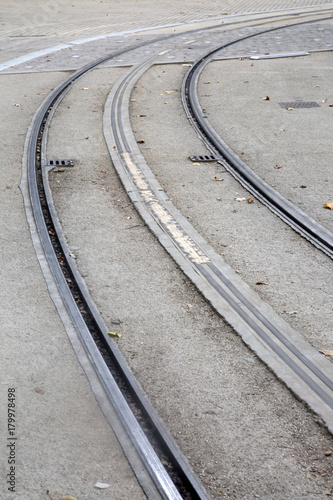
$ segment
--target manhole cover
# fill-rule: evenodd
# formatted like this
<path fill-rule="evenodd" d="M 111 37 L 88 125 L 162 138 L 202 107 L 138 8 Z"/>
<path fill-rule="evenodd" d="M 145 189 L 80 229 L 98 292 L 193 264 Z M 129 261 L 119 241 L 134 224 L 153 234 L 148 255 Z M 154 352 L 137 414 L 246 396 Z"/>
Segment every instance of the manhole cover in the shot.
<path fill-rule="evenodd" d="M 292 108 L 294 109 L 299 108 L 313 108 L 320 107 L 320 106 L 317 102 L 311 101 L 296 101 L 294 102 L 281 102 L 279 103 L 281 107 L 285 109 Z"/>

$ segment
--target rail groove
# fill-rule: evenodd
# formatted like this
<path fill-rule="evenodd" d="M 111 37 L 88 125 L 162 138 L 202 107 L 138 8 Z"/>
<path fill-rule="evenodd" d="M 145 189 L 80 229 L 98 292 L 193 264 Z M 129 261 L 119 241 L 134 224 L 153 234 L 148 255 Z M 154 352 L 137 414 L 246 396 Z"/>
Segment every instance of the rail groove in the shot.
<path fill-rule="evenodd" d="M 260 33 L 250 35 L 231 42 L 206 54 L 197 61 L 188 72 L 184 80 L 182 88 L 182 98 L 184 107 L 189 120 L 196 129 L 209 150 L 215 155 L 218 160 L 247 190 L 296 231 L 333 259 L 333 233 L 324 227 L 261 179 L 249 166 L 245 164 L 214 130 L 201 108 L 198 97 L 197 88 L 200 75 L 207 64 L 222 50 L 243 41 L 260 35 Z M 293 26 L 332 19 L 327 17 L 314 21 L 308 21 L 270 29 L 262 33 L 274 32 L 278 29 L 289 28 Z"/>
<path fill-rule="evenodd" d="M 140 213 L 168 251 L 218 311 L 239 331 L 243 338 L 278 375 L 284 370 L 286 358 L 290 358 L 289 369 L 299 375 L 297 380 L 292 376 L 282 377 L 290 388 L 302 397 L 324 420 L 327 426 L 332 430 L 333 387 L 331 383 L 333 379 L 330 365 L 305 343 L 281 319 L 276 317 L 267 305 L 255 306 L 260 300 L 234 274 L 170 202 L 141 156 L 132 134 L 124 131 L 129 125 L 128 110 L 129 96 L 134 83 L 154 63 L 155 57 L 133 68 L 112 91 L 106 104 L 104 118 L 104 129 L 111 156 L 128 193 Z M 31 207 L 44 253 L 68 313 L 78 333 L 89 358 L 103 386 L 136 450 L 155 485 L 161 498 L 170 499 L 186 498 L 197 499 L 208 499 L 207 494 L 185 462 L 177 448 L 144 396 L 113 343 L 106 334 L 107 330 L 86 289 L 67 250 L 53 203 L 48 184 L 48 169 L 46 165 L 46 137 L 44 133 L 57 106 L 65 94 L 82 75 L 108 60 L 135 49 L 153 43 L 150 40 L 100 59 L 83 68 L 67 79 L 47 97 L 36 114 L 27 139 L 26 165 Z M 150 424 L 161 439 L 162 454 L 165 453 L 173 474 L 177 476 L 176 487 L 131 410 L 137 404 L 143 419 L 148 417 Z M 135 401 L 127 402 L 113 375 L 118 372 L 123 385 Z M 299 340 L 304 350 L 300 355 L 294 347 L 295 339 Z M 278 337 L 273 329 L 281 326 L 281 321 L 286 331 Z M 175 38 L 178 34 L 157 38 L 154 42 Z M 101 351 L 109 356 L 106 362 Z M 222 28 L 218 25 L 204 29 Z M 239 309 L 235 314 L 234 301 Z M 103 343 L 101 350 L 96 346 Z M 153 498 L 150 491 L 147 496 Z"/>
<path fill-rule="evenodd" d="M 28 143 L 26 164 L 31 205 L 40 240 L 50 268 L 68 313 L 78 333 L 89 358 L 102 383 L 105 391 L 148 473 L 152 480 L 161 498 L 175 500 L 182 498 L 203 500 L 209 497 L 192 472 L 175 444 L 141 390 L 116 347 L 107 335 L 107 330 L 70 256 L 65 243 L 52 201 L 52 197 L 49 189 L 47 175 L 49 169 L 46 164 L 46 139 L 44 133 L 57 106 L 73 83 L 88 71 L 109 59 L 132 49 L 125 50 L 99 60 L 78 71 L 54 90 L 42 105 L 35 118 Z M 132 466 L 140 482 L 140 473 L 132 462 Z M 146 491 L 148 498 L 154 498 L 150 491 Z M 145 490 L 146 483 L 141 483 Z"/>
<path fill-rule="evenodd" d="M 247 286 L 195 230 L 173 205 L 155 178 L 141 154 L 131 131 L 128 110 L 131 90 L 142 74 L 151 66 L 153 59 L 149 59 L 128 72 L 125 76 L 121 77 L 113 88 L 107 100 L 104 116 L 104 133 L 113 162 L 128 194 L 138 211 L 165 248 L 213 306 L 235 329 L 243 339 L 293 392 L 302 399 L 318 414 L 322 417 L 327 427 L 333 432 L 333 366 L 314 349 Z"/>

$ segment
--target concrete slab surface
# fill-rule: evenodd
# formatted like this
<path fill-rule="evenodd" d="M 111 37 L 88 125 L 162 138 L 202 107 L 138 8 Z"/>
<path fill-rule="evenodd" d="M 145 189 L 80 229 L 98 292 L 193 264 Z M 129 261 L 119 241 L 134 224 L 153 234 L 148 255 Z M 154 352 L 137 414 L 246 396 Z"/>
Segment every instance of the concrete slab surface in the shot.
<path fill-rule="evenodd" d="M 44 499 L 48 489 L 55 499 L 67 494 L 83 499 L 109 498 L 110 492 L 117 498 L 144 498 L 141 488 L 133 477 L 133 473 L 96 400 L 51 299 L 40 269 L 32 243 L 19 185 L 21 180 L 24 137 L 34 113 L 43 98 L 42 93 L 63 80 L 65 74 L 33 74 L 20 77 L 8 75 L 1 78 L 1 115 L 12 117 L 8 123 L 2 122 L 2 150 L 1 226 L 2 254 L 1 279 L 3 284 L 1 297 L 2 313 L 1 358 L 1 498 Z M 94 487 L 97 482 L 110 484 L 110 488 L 103 490 Z M 11 468 L 15 466 L 15 482 L 8 483 Z M 8 421 L 8 410 L 15 409 L 15 421 Z M 15 448 L 8 448 L 15 436 Z M 14 392 L 15 398 L 15 408 L 10 397 Z"/>
<path fill-rule="evenodd" d="M 80 80 L 59 105 L 49 131 L 47 157 L 76 159 L 74 169 L 55 169 L 50 176 L 55 204 L 71 251 L 106 324 L 123 335 L 118 344 L 129 365 L 213 498 L 316 499 L 332 496 L 332 438 L 315 416 L 270 373 L 196 291 L 146 228 L 125 195 L 112 164 L 103 138 L 102 119 L 104 104 L 113 84 L 126 68 L 123 60 L 95 70 Z M 1 146 L 1 280 L 0 301 L 2 309 L 0 419 L 1 499 L 45 499 L 71 495 L 81 500 L 146 498 L 110 427 L 97 399 L 98 382 L 88 381 L 82 365 L 89 371 L 74 337 L 70 340 L 51 299 L 31 239 L 20 187 L 25 136 L 36 110 L 50 90 L 88 60 L 132 43 L 133 36 L 143 41 L 161 34 L 173 34 L 176 26 L 130 35 L 136 30 L 182 22 L 182 31 L 198 26 L 206 27 L 214 18 L 264 10 L 299 9 L 309 2 L 231 0 L 222 4 L 213 0 L 196 2 L 106 1 L 7 2 L 2 8 L 0 63 L 63 43 L 72 45 L 51 55 L 29 60 L 0 74 Z M 193 165 L 187 156 L 207 152 L 186 119 L 180 101 L 182 78 L 208 38 L 202 37 L 193 49 L 180 49 L 176 61 L 163 59 L 140 79 L 132 96 L 131 119 L 142 152 L 162 186 L 178 208 L 224 259 L 318 350 L 332 350 L 332 261 L 294 233 L 259 203 L 249 204 L 235 200 L 248 195 L 217 163 Z M 331 89 L 330 21 L 316 25 L 308 48 L 314 51 L 308 58 L 249 61 L 250 52 L 281 50 L 277 33 L 264 41 L 262 47 L 241 47 L 210 64 L 204 71 L 199 87 L 201 103 L 218 132 L 257 172 L 331 229 L 331 211 L 322 209 L 322 203 L 333 201 L 330 171 Z M 277 103 L 302 99 L 320 102 L 320 109 L 286 111 Z M 15 394 L 15 437 L 7 429 L 9 394 Z M 15 492 L 8 490 L 10 445 L 15 451 Z M 287 45 L 296 40 L 303 48 L 307 31 L 291 32 Z M 127 64 L 149 56 L 143 47 Z M 71 42 L 96 35 L 102 38 L 76 45 Z M 331 3 L 319 0 L 310 4 L 329 10 Z M 111 485 L 103 490 L 95 488 L 97 481 Z M 220 35 L 229 41 L 235 31 Z M 116 37 L 105 39 L 104 34 L 118 32 Z M 257 281 L 270 283 L 258 288 Z"/>

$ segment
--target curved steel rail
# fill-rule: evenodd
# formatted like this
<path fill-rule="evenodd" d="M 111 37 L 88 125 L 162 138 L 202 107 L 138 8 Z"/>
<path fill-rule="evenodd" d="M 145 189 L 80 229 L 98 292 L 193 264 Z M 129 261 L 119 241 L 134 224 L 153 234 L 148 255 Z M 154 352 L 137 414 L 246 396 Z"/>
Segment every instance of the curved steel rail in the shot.
<path fill-rule="evenodd" d="M 328 230 L 275 190 L 258 176 L 249 166 L 245 164 L 214 130 L 203 112 L 199 102 L 197 91 L 198 80 L 203 69 L 214 57 L 220 51 L 245 40 L 284 28 L 332 19 L 332 17 L 321 19 L 272 28 L 263 32 L 254 34 L 238 39 L 208 53 L 197 61 L 188 72 L 183 82 L 182 93 L 183 104 L 188 118 L 199 133 L 208 148 L 231 174 L 254 196 L 269 208 L 285 222 L 314 245 L 333 258 L 333 233 Z"/>
<path fill-rule="evenodd" d="M 98 330 L 117 368 L 126 380 L 126 384 L 135 395 L 143 413 L 149 416 L 154 428 L 159 434 L 165 447 L 171 455 L 173 463 L 191 494 L 191 498 L 206 499 L 207 495 L 184 461 L 180 453 L 138 387 L 136 382 L 116 348 L 106 334 L 106 328 L 93 303 L 68 253 L 53 205 L 51 194 L 48 187 L 48 179 L 44 164 L 46 139 L 43 134 L 56 107 L 65 94 L 80 77 L 100 64 L 110 59 L 152 42 L 142 43 L 98 60 L 83 68 L 67 79 L 46 98 L 35 117 L 28 140 L 26 163 L 31 205 L 41 244 L 64 303 L 90 360 L 96 371 L 107 394 L 145 466 L 153 480 L 162 498 L 177 499 L 181 497 L 151 445 L 140 427 L 95 343 L 88 328 L 74 295 L 79 295 L 79 299 L 87 310 L 94 328 Z M 195 266 L 197 275 L 204 276 L 207 270 L 202 264 L 209 263 L 209 268 L 214 270 L 213 263 L 190 237 L 184 239 L 182 234 L 180 240 L 178 235 L 177 245 L 179 250 L 179 242 L 185 243 L 181 250 L 182 255 L 192 258 L 190 266 Z M 61 260 L 56 252 L 50 237 L 49 227 L 46 223 L 45 217 L 49 219 L 49 223 L 54 228 L 56 235 L 56 245 L 61 253 Z M 70 278 L 64 275 L 59 260 L 66 262 Z M 181 215 L 173 226 L 173 234 L 179 232 Z M 159 187 L 156 192 L 158 199 L 167 200 L 163 191 Z M 74 279 L 77 289 L 73 294 L 68 285 Z M 158 38 L 153 41 L 159 41 L 180 36 L 176 34 Z M 132 76 L 138 77 L 140 73 L 135 67 Z M 128 193 L 136 200 L 135 189 Z M 183 269 L 187 268 L 189 262 L 182 262 Z M 124 135 L 121 140 L 128 146 Z M 151 182 L 156 188 L 156 184 L 151 176 Z M 223 26 L 219 25 L 204 29 L 210 29 Z M 127 165 L 132 166 L 129 156 Z M 204 244 L 197 234 L 197 240 Z M 159 237 L 164 241 L 165 234 Z M 122 99 L 124 95 L 122 90 L 120 94 Z M 220 271 L 216 267 L 217 277 Z M 40 201 L 45 198 L 46 204 Z M 113 127 L 117 125 L 113 121 Z M 173 249 L 169 248 L 171 254 Z"/>
<path fill-rule="evenodd" d="M 195 230 L 173 205 L 157 181 L 141 154 L 132 132 L 128 112 L 131 91 L 139 78 L 153 63 L 153 58 L 138 65 L 119 80 L 110 93 L 105 107 L 104 120 L 104 133 L 114 165 L 129 196 L 140 214 L 168 252 L 218 312 L 231 324 L 244 340 L 289 387 L 322 417 L 331 431 L 333 430 L 333 366 L 314 349 L 247 286 Z"/>
<path fill-rule="evenodd" d="M 28 144 L 27 157 L 27 171 L 31 205 L 40 239 L 51 270 L 69 315 L 81 339 L 82 343 L 110 401 L 112 402 L 117 414 L 157 489 L 163 499 L 177 500 L 183 498 L 139 424 L 102 356 L 93 339 L 86 322 L 81 313 L 81 307 L 77 302 L 77 296 L 87 310 L 94 327 L 98 332 L 116 368 L 146 420 L 159 440 L 166 458 L 180 479 L 181 489 L 193 499 L 204 500 L 209 497 L 186 463 L 176 445 L 171 438 L 142 392 L 115 345 L 107 335 L 107 330 L 68 252 L 52 201 L 52 197 L 49 189 L 46 168 L 44 164 L 46 155 L 45 151 L 46 141 L 44 133 L 57 106 L 71 86 L 76 81 L 84 74 L 109 59 L 134 49 L 130 48 L 96 61 L 80 70 L 65 81 L 52 92 L 44 102 L 35 118 Z M 64 263 L 70 272 L 67 276 L 63 273 Z M 73 293 L 69 284 L 73 282 L 77 285 Z M 62 255 L 56 254 L 55 245 Z M 46 223 L 46 218 L 53 229 Z M 49 236 L 54 232 L 55 238 Z"/>

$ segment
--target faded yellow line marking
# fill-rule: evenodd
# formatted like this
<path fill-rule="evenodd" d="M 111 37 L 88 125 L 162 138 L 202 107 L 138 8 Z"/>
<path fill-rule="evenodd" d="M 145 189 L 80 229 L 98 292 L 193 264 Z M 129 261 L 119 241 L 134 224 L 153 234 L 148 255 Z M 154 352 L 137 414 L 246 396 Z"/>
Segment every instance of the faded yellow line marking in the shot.
<path fill-rule="evenodd" d="M 167 231 L 171 237 L 192 262 L 199 264 L 209 263 L 210 261 L 193 240 L 183 229 L 177 221 L 162 204 L 156 197 L 154 193 L 140 168 L 135 164 L 131 158 L 130 153 L 126 152 L 122 154 L 122 156 L 132 177 L 132 179 L 144 201 L 148 206 L 155 218 Z"/>
<path fill-rule="evenodd" d="M 210 261 L 199 248 L 195 243 L 185 232 L 182 228 L 177 222 L 175 218 L 164 208 L 158 200 L 150 203 L 150 205 L 154 213 L 160 221 L 180 247 L 188 256 L 193 262 L 198 264 L 202 264 L 210 262 Z"/>
<path fill-rule="evenodd" d="M 150 189 L 149 183 L 148 182 L 145 178 L 142 172 L 134 163 L 131 158 L 129 153 L 127 152 L 126 152 L 122 154 L 123 158 L 124 159 L 131 174 L 136 185 L 139 190 L 146 190 Z"/>

